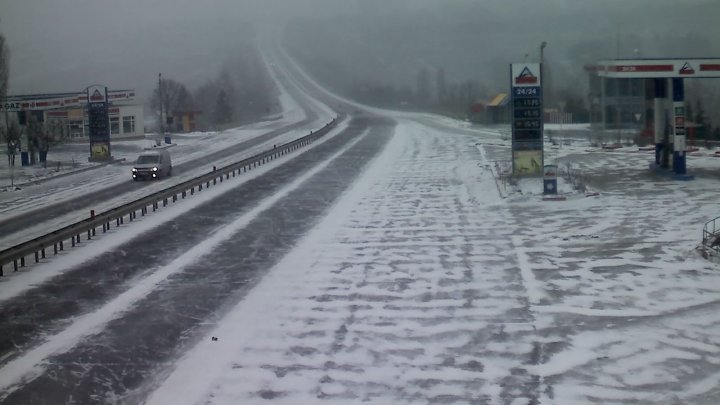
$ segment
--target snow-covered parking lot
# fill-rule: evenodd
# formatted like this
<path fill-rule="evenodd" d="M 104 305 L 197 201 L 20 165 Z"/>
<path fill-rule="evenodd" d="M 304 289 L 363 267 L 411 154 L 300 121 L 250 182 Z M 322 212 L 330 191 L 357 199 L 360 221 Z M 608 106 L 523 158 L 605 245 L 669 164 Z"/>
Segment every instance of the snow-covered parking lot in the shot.
<path fill-rule="evenodd" d="M 695 181 L 681 182 L 648 171 L 651 155 L 636 152 L 602 152 L 580 143 L 556 153 L 560 165 L 570 162 L 583 172 L 586 184 L 601 194 L 591 197 L 576 193 L 565 201 L 541 201 L 539 181 L 522 183 L 525 192 L 502 199 L 488 164 L 506 158 L 506 150 L 481 132 L 474 136 L 432 129 L 410 121 L 401 121 L 387 148 L 317 226 L 220 322 L 212 333 L 176 365 L 174 373 L 156 391 L 148 403 L 438 403 L 576 404 L 581 403 L 716 403 L 720 395 L 720 316 L 717 310 L 720 279 L 717 266 L 695 252 L 704 222 L 718 215 L 714 200 L 720 163 L 710 158 L 691 158 L 688 166 L 698 174 Z"/>

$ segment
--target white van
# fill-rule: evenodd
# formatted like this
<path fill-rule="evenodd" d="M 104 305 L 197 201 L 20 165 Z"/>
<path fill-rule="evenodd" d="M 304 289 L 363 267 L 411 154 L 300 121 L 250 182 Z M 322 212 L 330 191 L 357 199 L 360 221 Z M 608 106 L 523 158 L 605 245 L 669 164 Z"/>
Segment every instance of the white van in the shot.
<path fill-rule="evenodd" d="M 172 165 L 169 152 L 165 149 L 153 149 L 141 153 L 135 162 L 132 171 L 132 176 L 133 180 L 146 179 L 157 179 L 169 176 L 172 174 Z"/>

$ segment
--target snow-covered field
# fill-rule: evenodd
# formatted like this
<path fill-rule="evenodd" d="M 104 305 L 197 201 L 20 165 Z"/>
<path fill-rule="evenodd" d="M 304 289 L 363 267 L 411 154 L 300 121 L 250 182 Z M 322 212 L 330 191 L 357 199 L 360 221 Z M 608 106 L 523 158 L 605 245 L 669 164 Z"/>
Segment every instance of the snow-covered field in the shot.
<path fill-rule="evenodd" d="M 430 129 L 416 122 L 402 120 L 389 146 L 318 226 L 230 313 L 205 340 L 179 362 L 175 371 L 154 394 L 148 403 L 339 403 L 530 403 L 531 399 L 546 404 L 615 403 L 717 403 L 720 398 L 720 316 L 717 298 L 720 288 L 718 268 L 695 253 L 704 221 L 719 214 L 713 203 L 720 163 L 711 158 L 691 159 L 689 165 L 700 175 L 696 181 L 680 182 L 652 174 L 646 167 L 652 157 L 641 153 L 585 152 L 587 145 L 568 150 L 565 156 L 580 167 L 601 195 L 587 198 L 581 192 L 566 201 L 541 201 L 541 184 L 524 183 L 522 198 L 502 199 L 492 172 L 483 165 L 503 157 L 501 149 L 477 150 L 477 138 Z"/>

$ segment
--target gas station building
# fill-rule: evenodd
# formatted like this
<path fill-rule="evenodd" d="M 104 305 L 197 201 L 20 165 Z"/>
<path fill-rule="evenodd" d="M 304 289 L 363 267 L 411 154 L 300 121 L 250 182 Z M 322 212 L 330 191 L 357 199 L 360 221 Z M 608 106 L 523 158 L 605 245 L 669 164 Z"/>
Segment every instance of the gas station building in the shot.
<path fill-rule="evenodd" d="M 87 92 L 73 92 L 71 93 L 60 93 L 38 94 L 8 96 L 0 104 L 0 110 L 3 120 L 9 117 L 17 122 L 22 126 L 26 125 L 32 115 L 40 122 L 55 121 L 61 121 L 67 128 L 70 138 L 87 138 L 87 113 L 86 109 L 87 97 Z M 112 90 L 108 92 L 109 106 L 109 119 L 110 137 L 115 139 L 139 136 L 144 135 L 144 111 L 141 105 L 134 104 L 135 90 Z"/>
<path fill-rule="evenodd" d="M 41 123 L 59 123 L 64 130 L 63 137 L 78 141 L 87 141 L 91 147 L 95 140 L 90 129 L 90 121 L 88 111 L 89 99 L 87 90 L 82 92 L 20 95 L 8 96 L 0 102 L 0 121 L 13 121 L 25 128 L 31 120 L 36 120 Z M 103 98 L 105 107 L 103 120 L 107 119 L 107 123 L 102 125 L 106 132 L 105 147 L 109 154 L 110 140 L 115 139 L 144 136 L 144 115 L 142 106 L 134 104 L 135 90 L 116 90 L 108 91 L 104 88 L 106 94 Z M 26 166 L 33 162 L 38 151 L 37 145 L 33 145 L 27 131 L 22 131 L 18 147 L 22 165 Z M 40 155 L 40 162 L 44 158 Z"/>
<path fill-rule="evenodd" d="M 720 78 L 720 58 L 689 58 L 687 59 L 624 59 L 600 61 L 594 66 L 585 69 L 591 71 L 591 105 L 603 124 L 603 128 L 608 128 L 612 125 L 622 126 L 634 121 L 638 128 L 649 128 L 655 145 L 655 162 L 650 166 L 659 169 L 671 169 L 678 179 L 688 177 L 686 173 L 687 136 L 686 131 L 684 80 L 695 78 Z"/>

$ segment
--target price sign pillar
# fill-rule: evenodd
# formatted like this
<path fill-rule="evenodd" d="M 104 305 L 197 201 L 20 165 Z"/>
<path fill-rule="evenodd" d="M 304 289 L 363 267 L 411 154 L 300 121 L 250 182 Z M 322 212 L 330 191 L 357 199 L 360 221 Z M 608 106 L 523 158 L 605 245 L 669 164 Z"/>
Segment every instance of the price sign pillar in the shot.
<path fill-rule="evenodd" d="M 110 138 L 107 87 L 94 85 L 89 87 L 87 91 L 87 109 L 90 150 L 90 156 L 89 161 L 106 161 L 111 159 Z"/>
<path fill-rule="evenodd" d="M 512 156 L 513 176 L 539 176 L 543 174 L 544 161 L 543 150 L 543 108 L 541 72 L 539 63 L 510 64 L 512 107 Z"/>

